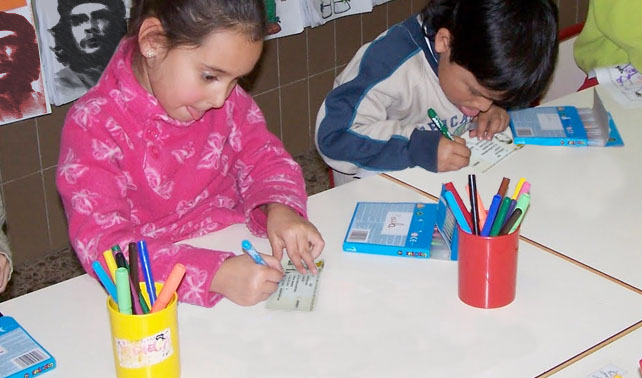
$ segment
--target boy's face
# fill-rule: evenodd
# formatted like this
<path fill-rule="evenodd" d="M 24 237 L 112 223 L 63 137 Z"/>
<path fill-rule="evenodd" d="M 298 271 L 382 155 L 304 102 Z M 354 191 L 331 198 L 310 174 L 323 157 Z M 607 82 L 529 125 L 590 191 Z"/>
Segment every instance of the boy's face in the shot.
<path fill-rule="evenodd" d="M 488 110 L 493 103 L 493 99 L 500 98 L 501 93 L 487 89 L 479 84 L 474 75 L 465 68 L 455 63 L 450 61 L 450 32 L 443 28 L 438 30 L 435 40 L 435 49 L 440 55 L 438 69 L 438 74 L 440 85 L 444 93 L 450 102 L 454 104 L 459 110 L 467 116 L 472 117 L 476 116 L 480 112 L 484 112 Z"/>
<path fill-rule="evenodd" d="M 170 117 L 183 122 L 200 119 L 211 108 L 221 108 L 229 95 L 236 85 L 239 78 L 249 73 L 259 59 L 262 49 L 262 41 L 250 41 L 246 34 L 231 30 L 220 30 L 209 35 L 198 48 L 179 46 L 168 51 L 164 50 L 156 51 L 154 58 L 147 58 L 146 75 L 140 75 L 141 84 L 156 97 Z"/>

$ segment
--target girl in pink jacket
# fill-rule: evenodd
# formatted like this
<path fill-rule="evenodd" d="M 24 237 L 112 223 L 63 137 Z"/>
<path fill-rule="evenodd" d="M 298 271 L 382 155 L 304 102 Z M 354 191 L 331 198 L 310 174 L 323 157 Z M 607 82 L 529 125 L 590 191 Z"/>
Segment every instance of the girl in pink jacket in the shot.
<path fill-rule="evenodd" d="M 156 281 L 164 281 L 175 264 L 182 263 L 188 269 L 178 291 L 180 301 L 213 307 L 223 296 L 240 305 L 254 305 L 275 291 L 283 273 L 280 264 L 283 249 L 302 273 L 304 262 L 314 272 L 314 259 L 320 255 L 325 243 L 316 228 L 306 220 L 306 193 L 300 167 L 292 160 L 278 139 L 267 131 L 263 115 L 251 97 L 237 85 L 238 79 L 250 73 L 260 57 L 265 29 L 265 15 L 262 0 L 170 0 L 158 1 L 140 0 L 133 9 L 129 34 L 123 39 L 98 83 L 69 110 L 63 130 L 57 176 L 57 184 L 68 220 L 70 240 L 85 270 L 92 274 L 91 264 L 105 250 L 117 244 L 124 250 L 129 242 L 146 239 Z M 269 237 L 273 256 L 264 256 L 268 266 L 256 264 L 249 256 L 174 244 L 178 240 L 196 237 L 244 221 L 253 233 Z"/>

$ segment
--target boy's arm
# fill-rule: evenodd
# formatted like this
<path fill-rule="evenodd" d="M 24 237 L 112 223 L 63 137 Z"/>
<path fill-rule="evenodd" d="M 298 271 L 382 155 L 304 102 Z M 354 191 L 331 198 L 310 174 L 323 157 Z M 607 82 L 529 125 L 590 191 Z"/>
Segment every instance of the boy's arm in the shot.
<path fill-rule="evenodd" d="M 372 170 L 400 170 L 408 167 L 419 166 L 431 171 L 437 171 L 437 148 L 441 134 L 437 131 L 417 129 L 418 124 L 410 124 L 389 116 L 389 109 L 402 116 L 393 117 L 403 119 L 410 115 L 413 96 L 412 90 L 413 85 L 404 85 L 392 83 L 381 83 L 369 88 L 367 80 L 352 80 L 341 85 L 331 91 L 322 105 L 317 118 L 316 133 L 316 142 L 321 154 L 333 160 L 349 162 L 356 166 Z M 332 167 L 347 174 L 346 167 Z"/>

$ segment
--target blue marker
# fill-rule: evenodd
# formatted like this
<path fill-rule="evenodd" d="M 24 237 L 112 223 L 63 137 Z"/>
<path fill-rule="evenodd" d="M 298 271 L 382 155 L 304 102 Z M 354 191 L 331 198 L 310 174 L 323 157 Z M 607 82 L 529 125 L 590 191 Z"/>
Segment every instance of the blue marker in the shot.
<path fill-rule="evenodd" d="M 140 263 L 144 277 L 145 282 L 147 291 L 149 296 L 150 306 L 153 306 L 156 300 L 156 293 L 153 276 L 152 274 L 151 265 L 147 248 L 146 244 L 147 243 L 143 240 L 137 242 Z"/>
<path fill-rule="evenodd" d="M 98 278 L 102 284 L 114 301 L 114 302 L 118 303 L 117 296 L 117 292 L 115 284 L 112 281 L 110 277 L 105 271 L 99 261 L 95 261 L 92 263 L 92 267 Z"/>
<path fill-rule="evenodd" d="M 460 228 L 464 231 L 470 234 L 472 232 L 466 219 L 465 218 L 461 208 L 458 205 L 453 195 L 450 191 L 446 190 L 443 194 Z"/>
<path fill-rule="evenodd" d="M 243 240 L 242 243 L 242 250 L 252 258 L 255 262 L 256 263 L 262 265 L 267 266 L 267 263 L 265 261 L 252 245 L 248 240 Z"/>
<path fill-rule="evenodd" d="M 497 194 L 493 196 L 493 197 L 487 216 L 485 223 L 480 234 L 482 236 L 489 236 L 495 218 L 501 202 L 501 195 Z"/>

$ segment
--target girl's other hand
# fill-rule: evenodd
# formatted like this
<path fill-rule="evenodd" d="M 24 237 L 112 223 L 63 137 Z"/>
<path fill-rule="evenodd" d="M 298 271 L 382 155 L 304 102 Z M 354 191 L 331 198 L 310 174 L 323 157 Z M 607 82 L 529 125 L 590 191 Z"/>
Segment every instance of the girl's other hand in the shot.
<path fill-rule="evenodd" d="M 279 281 L 283 278 L 283 270 L 279 259 L 269 255 L 261 254 L 268 266 L 261 265 L 256 263 L 248 255 L 244 254 L 226 259 L 222 264 L 212 280 L 210 290 L 219 293 L 235 303 L 244 306 L 251 306 L 265 300 L 273 293 L 277 290 Z"/>
<path fill-rule="evenodd" d="M 267 233 L 272 249 L 273 256 L 281 260 L 283 253 L 283 249 L 285 248 L 290 259 L 296 268 L 300 273 L 305 274 L 306 272 L 303 261 L 311 273 L 316 274 L 317 270 L 314 260 L 320 255 L 324 247 L 325 243 L 321 235 L 314 225 L 302 217 L 292 209 L 285 205 L 277 203 L 269 203 L 266 208 L 267 216 Z"/>

